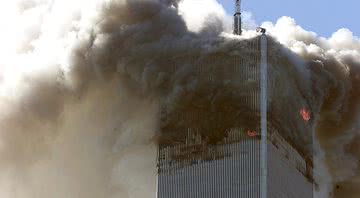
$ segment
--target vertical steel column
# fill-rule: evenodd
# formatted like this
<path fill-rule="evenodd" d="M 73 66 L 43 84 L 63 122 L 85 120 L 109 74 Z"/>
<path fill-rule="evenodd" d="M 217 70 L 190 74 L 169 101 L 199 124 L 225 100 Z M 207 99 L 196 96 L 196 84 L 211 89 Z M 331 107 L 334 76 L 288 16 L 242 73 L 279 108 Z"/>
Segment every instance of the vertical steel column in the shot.
<path fill-rule="evenodd" d="M 157 155 L 156 168 L 157 172 L 156 181 L 156 188 L 155 197 L 158 198 L 159 196 L 159 181 L 160 173 L 159 175 L 160 167 L 160 148 L 161 147 L 157 146 L 157 152 L 158 150 Z"/>
<path fill-rule="evenodd" d="M 267 198 L 267 38 L 265 34 L 263 34 L 260 38 L 261 49 L 260 74 L 260 99 L 261 105 L 260 109 L 261 113 L 261 149 L 261 159 L 260 163 L 261 167 L 261 198 Z"/>

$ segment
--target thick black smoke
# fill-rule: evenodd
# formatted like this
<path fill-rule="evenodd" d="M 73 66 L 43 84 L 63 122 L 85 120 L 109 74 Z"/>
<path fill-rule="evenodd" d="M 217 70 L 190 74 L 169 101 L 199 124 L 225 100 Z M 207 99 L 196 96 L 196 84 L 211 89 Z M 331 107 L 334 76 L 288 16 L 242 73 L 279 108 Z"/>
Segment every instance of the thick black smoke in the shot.
<path fill-rule="evenodd" d="M 317 150 L 316 163 L 322 160 L 327 167 L 318 166 L 316 173 L 321 180 L 323 185 L 323 191 L 318 195 L 325 198 L 332 195 L 335 197 L 357 197 L 359 193 L 355 186 L 358 186 L 359 179 L 359 156 L 355 148 L 358 141 L 359 103 L 359 69 L 360 41 L 348 29 L 341 29 L 333 34 L 331 38 L 327 39 L 318 36 L 314 33 L 305 31 L 300 27 L 295 24 L 294 20 L 288 17 L 283 17 L 274 25 L 266 23 L 263 24 L 270 32 L 274 37 L 301 57 L 307 62 L 306 67 L 310 71 L 312 88 L 310 92 L 311 104 L 316 120 L 313 132 L 322 147 L 322 151 Z M 327 189 L 334 192 L 328 195 Z M 323 171 L 327 169 L 329 176 Z"/>
<path fill-rule="evenodd" d="M 225 67 L 234 63 L 227 62 L 231 53 L 239 49 L 246 51 L 251 40 L 235 38 L 222 33 L 223 22 L 217 18 L 209 18 L 208 23 L 197 33 L 189 31 L 186 23 L 178 13 L 178 1 L 164 0 L 118 0 L 92 3 L 87 11 L 77 11 L 69 16 L 61 17 L 62 4 L 56 1 L 48 4 L 43 2 L 20 2 L 17 10 L 21 16 L 39 12 L 35 18 L 41 21 L 25 31 L 32 33 L 16 51 L 17 56 L 9 61 L 1 61 L 4 71 L 0 78 L 1 93 L 0 102 L 0 196 L 8 197 L 145 197 L 155 190 L 155 168 L 156 144 L 159 137 L 159 99 L 165 99 L 176 111 L 188 109 L 186 101 L 197 98 L 202 100 L 197 104 L 218 108 L 223 107 L 224 114 L 236 113 L 232 107 L 237 104 L 231 89 L 221 89 L 216 85 L 209 87 L 202 85 L 195 76 L 196 66 L 218 63 Z M 300 120 L 294 121 L 287 137 L 299 145 L 306 145 L 315 131 L 323 149 L 325 162 L 333 179 L 324 181 L 334 185 L 335 197 L 350 197 L 356 193 L 358 162 L 359 157 L 356 130 L 359 89 L 358 63 L 355 58 L 359 48 L 352 49 L 353 53 L 331 53 L 332 45 L 326 45 L 322 39 L 306 35 L 293 39 L 302 41 L 305 46 L 319 46 L 314 50 L 297 51 L 306 61 L 301 60 L 274 40 L 270 42 L 270 70 L 276 74 L 276 82 L 285 84 L 283 95 L 273 102 L 274 109 L 286 109 L 286 114 L 274 112 L 280 123 L 287 118 L 283 115 L 298 114 L 298 108 L 305 106 L 312 110 L 313 120 L 308 131 L 304 130 L 296 134 Z M 35 68 L 29 71 L 16 73 L 16 78 L 11 77 L 11 66 Z M 336 161 L 340 158 L 349 162 L 345 166 Z M 281 43 L 293 48 L 289 43 L 283 43 L 280 36 L 274 35 Z M 211 133 L 212 138 L 219 138 L 216 133 Z M 209 131 L 223 130 L 210 127 Z M 233 118 L 229 116 L 230 127 Z M 16 58 L 26 60 L 17 62 Z M 58 23 L 59 16 L 63 22 Z M 330 53 L 322 53 L 325 49 Z"/>

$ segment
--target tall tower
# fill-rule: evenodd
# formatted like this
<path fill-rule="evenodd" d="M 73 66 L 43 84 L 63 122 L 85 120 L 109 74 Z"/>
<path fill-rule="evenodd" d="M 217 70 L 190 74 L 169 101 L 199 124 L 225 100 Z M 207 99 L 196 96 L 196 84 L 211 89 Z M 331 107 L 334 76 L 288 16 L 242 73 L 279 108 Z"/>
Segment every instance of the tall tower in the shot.
<path fill-rule="evenodd" d="M 195 70 L 194 75 L 198 81 L 198 87 L 181 96 L 181 100 L 176 104 L 167 102 L 167 97 L 160 104 L 160 125 L 157 167 L 157 185 L 156 198 L 313 198 L 312 153 L 304 151 L 292 141 L 282 134 L 289 134 L 293 124 L 278 119 L 285 115 L 272 112 L 287 113 L 281 109 L 281 104 L 274 106 L 277 101 L 283 96 L 283 90 L 288 90 L 287 83 L 280 91 L 278 87 L 283 83 L 283 77 L 279 78 L 273 65 L 277 64 L 269 54 L 268 49 L 274 42 L 263 33 L 260 37 L 241 40 L 243 48 L 234 47 L 232 53 L 225 52 L 221 54 L 210 53 L 193 65 Z M 293 130 L 305 130 L 311 126 L 301 120 L 300 116 L 296 112 L 284 118 L 299 124 L 299 128 Z M 173 72 L 178 69 L 178 65 L 183 65 L 183 61 L 188 61 L 187 56 L 180 56 L 171 62 L 174 66 L 166 68 L 168 72 Z M 298 99 L 292 104 L 297 105 L 301 106 L 303 101 Z M 263 28 L 259 32 L 266 32 Z"/>
<path fill-rule="evenodd" d="M 241 11 L 241 0 L 236 0 L 235 6 L 234 23 L 234 32 L 232 32 L 236 35 L 241 35 L 242 33 L 242 28 Z"/>

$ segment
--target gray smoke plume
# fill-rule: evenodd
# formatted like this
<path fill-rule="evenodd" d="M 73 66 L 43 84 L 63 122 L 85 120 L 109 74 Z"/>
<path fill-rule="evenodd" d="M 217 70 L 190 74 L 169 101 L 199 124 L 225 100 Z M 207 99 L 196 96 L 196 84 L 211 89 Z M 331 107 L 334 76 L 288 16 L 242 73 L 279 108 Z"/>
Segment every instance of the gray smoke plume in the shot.
<path fill-rule="evenodd" d="M 331 196 L 326 193 L 322 193 L 321 197 L 359 197 L 359 192 L 356 187 L 359 185 L 359 155 L 357 151 L 359 120 L 359 75 L 360 39 L 352 35 L 350 31 L 346 29 L 341 29 L 335 33 L 328 39 L 318 37 L 315 33 L 306 31 L 296 24 L 294 20 L 288 17 L 283 17 L 274 25 L 268 22 L 263 24 L 277 40 L 308 61 L 308 68 L 310 71 L 313 87 L 311 94 L 316 97 L 312 104 L 318 108 L 315 110 L 316 120 L 316 127 L 314 131 L 322 149 L 317 156 L 319 160 L 324 162 L 328 170 L 329 177 L 324 176 L 327 174 L 318 175 L 322 178 L 323 190 L 326 190 L 325 183 L 327 183 Z M 325 170 L 316 169 L 319 173 Z"/>
<path fill-rule="evenodd" d="M 189 20 L 185 21 L 178 11 L 185 12 L 178 0 L 143 0 L 73 1 L 50 1 L 35 0 L 5 3 L 1 11 L 9 17 L 1 19 L 7 31 L 1 32 L 0 90 L 0 197 L 88 197 L 150 197 L 155 194 L 155 175 L 156 145 L 159 139 L 159 99 L 164 98 L 176 111 L 189 109 L 187 101 L 194 98 L 205 99 L 203 105 L 219 108 L 226 104 L 223 114 L 235 112 L 236 98 L 229 97 L 232 90 L 222 90 L 217 87 L 207 87 L 200 84 L 194 75 L 196 65 L 205 65 L 214 61 L 221 62 L 224 67 L 233 63 L 225 62 L 234 50 L 248 48 L 249 42 L 256 38 L 254 32 L 248 31 L 242 39 L 223 33 L 227 22 L 219 16 L 207 19 L 200 29 L 193 31 Z M 319 187 L 326 188 L 321 197 L 357 197 L 359 180 L 359 137 L 357 129 L 359 90 L 359 73 L 360 41 L 342 29 L 329 39 L 320 38 L 300 28 L 289 18 L 281 18 L 277 24 L 264 23 L 274 38 L 270 46 L 271 71 L 277 74 L 277 81 L 287 83 L 285 94 L 273 102 L 274 109 L 287 109 L 286 113 L 273 111 L 280 122 L 293 113 L 298 113 L 299 97 L 311 109 L 314 119 L 308 130 L 300 129 L 297 121 L 291 122 L 289 131 L 299 131 L 285 135 L 299 145 L 306 145 L 315 133 L 320 143 L 315 164 L 322 168 L 318 173 Z M 224 129 L 209 128 L 210 137 L 217 139 L 219 134 L 210 132 Z M 233 117 L 225 117 L 231 125 Z M 292 53 L 297 53 L 303 60 Z"/>

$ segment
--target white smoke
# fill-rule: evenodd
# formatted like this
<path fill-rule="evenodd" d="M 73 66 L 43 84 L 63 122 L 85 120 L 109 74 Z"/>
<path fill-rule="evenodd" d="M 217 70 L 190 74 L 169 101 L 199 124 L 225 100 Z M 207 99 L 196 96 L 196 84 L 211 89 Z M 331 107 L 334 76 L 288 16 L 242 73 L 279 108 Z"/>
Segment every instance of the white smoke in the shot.
<path fill-rule="evenodd" d="M 211 20 L 212 18 L 216 18 L 222 21 L 223 31 L 228 33 L 232 33 L 233 29 L 233 18 L 232 14 L 227 13 L 220 3 L 216 0 L 183 0 L 179 5 L 179 13 L 184 19 L 186 23 L 189 30 L 194 32 L 198 32 L 202 30 L 206 24 L 208 20 Z M 244 29 L 249 30 L 254 30 L 257 26 L 256 22 L 253 17 L 252 13 L 248 11 L 242 11 L 242 23 Z"/>
<path fill-rule="evenodd" d="M 87 43 L 92 36 L 94 24 L 100 22 L 99 13 L 102 8 L 114 3 L 107 1 L 51 1 L 43 0 L 23 1 L 1 1 L 0 22 L 2 29 L 0 37 L 0 167 L 0 197 L 9 198 L 20 197 L 24 198 L 57 197 L 144 197 L 155 190 L 155 161 L 156 153 L 154 140 L 156 120 L 157 105 L 150 100 L 133 97 L 129 92 L 118 86 L 119 83 L 113 80 L 107 82 L 94 74 L 92 79 L 82 80 L 87 73 L 81 70 L 81 62 L 74 61 L 85 54 L 76 54 L 76 50 L 89 47 Z M 126 1 L 119 1 L 120 5 Z"/>
<path fill-rule="evenodd" d="M 155 169 L 158 102 L 155 87 L 163 83 L 168 76 L 157 73 L 157 68 L 153 55 L 162 60 L 174 57 L 180 52 L 187 51 L 195 54 L 222 48 L 227 51 L 228 36 L 219 32 L 231 32 L 232 20 L 216 0 L 185 0 L 178 5 L 182 18 L 177 15 L 177 1 L 173 0 L 58 0 L 19 0 L 1 2 L 0 63 L 0 197 L 8 198 L 77 197 L 127 197 L 131 198 L 150 197 L 155 194 Z M 338 93 L 328 110 L 319 120 L 343 121 L 338 116 L 345 105 L 341 105 L 348 97 L 347 93 L 354 85 L 343 78 L 360 78 L 351 72 L 360 64 L 360 40 L 347 29 L 341 29 L 330 38 L 322 38 L 297 26 L 294 20 L 284 16 L 275 24 L 267 22 L 263 24 L 278 41 L 307 60 L 313 60 L 318 66 L 327 68 L 328 63 L 341 71 L 338 78 L 331 75 L 334 89 L 344 86 L 343 93 Z M 334 129 L 330 136 L 320 131 L 318 135 L 322 150 L 315 161 L 324 172 L 319 177 L 324 190 L 321 197 L 326 197 L 335 184 L 344 182 L 350 186 L 358 184 L 358 160 L 360 156 L 356 151 L 356 142 L 359 138 L 356 125 L 347 123 L 347 130 Z M 193 85 L 180 85 L 174 81 L 173 95 L 180 94 Z M 359 193 L 356 188 L 351 188 L 336 197 Z M 257 24 L 249 17 L 245 21 L 245 27 L 253 28 Z M 183 72 L 172 78 L 183 78 L 187 73 Z M 253 30 L 244 34 L 252 37 Z M 196 34 L 201 32 L 206 33 L 206 37 Z M 331 69 L 323 73 L 331 73 Z"/>
<path fill-rule="evenodd" d="M 207 19 L 211 16 L 216 17 L 224 21 L 228 20 L 228 16 L 226 16 L 226 13 L 222 6 L 215 0 L 198 0 L 196 1 L 186 0 L 182 2 L 181 2 L 179 6 L 179 9 L 180 13 L 186 22 L 187 24 L 188 29 L 195 32 L 198 32 L 204 28 L 204 25 Z"/>

